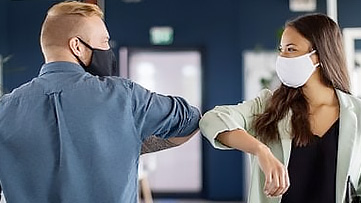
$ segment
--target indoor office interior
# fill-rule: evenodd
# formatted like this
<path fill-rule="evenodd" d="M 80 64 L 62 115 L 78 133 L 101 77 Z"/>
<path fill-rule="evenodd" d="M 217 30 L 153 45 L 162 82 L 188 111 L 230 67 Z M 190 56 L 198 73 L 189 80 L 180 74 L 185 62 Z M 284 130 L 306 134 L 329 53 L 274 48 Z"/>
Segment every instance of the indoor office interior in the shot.
<path fill-rule="evenodd" d="M 99 4 L 105 14 L 105 21 L 111 37 L 110 44 L 117 58 L 118 64 L 118 75 L 132 80 L 157 93 L 183 96 L 192 104 L 198 107 L 203 113 L 217 105 L 235 104 L 255 97 L 262 88 L 278 88 L 279 82 L 275 72 L 275 61 L 278 54 L 277 50 L 284 23 L 288 20 L 300 15 L 315 12 L 327 14 L 337 21 L 343 32 L 347 62 L 352 81 L 352 92 L 361 97 L 361 22 L 361 1 L 355 0 L 197 0 L 82 0 L 86 2 Z M 249 176 L 249 157 L 238 150 L 215 150 L 208 141 L 198 133 L 188 142 L 176 148 L 141 156 L 139 171 L 139 187 L 140 201 L 145 203 L 228 202 L 246 202 Z M 44 61 L 41 51 L 39 39 L 41 26 L 47 11 L 51 6 L 62 0 L 0 0 L 0 83 L 1 95 L 11 92 L 15 88 L 37 76 Z"/>

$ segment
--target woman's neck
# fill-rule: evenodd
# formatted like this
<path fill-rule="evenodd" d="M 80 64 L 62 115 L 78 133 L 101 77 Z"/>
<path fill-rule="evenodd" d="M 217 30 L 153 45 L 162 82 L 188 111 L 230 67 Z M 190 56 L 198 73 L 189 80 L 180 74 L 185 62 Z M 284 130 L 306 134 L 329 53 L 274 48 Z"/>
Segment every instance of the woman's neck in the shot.
<path fill-rule="evenodd" d="M 315 108 L 326 105 L 331 106 L 333 106 L 338 105 L 338 101 L 336 93 L 334 89 L 334 88 L 326 86 L 326 85 L 321 82 L 320 78 L 318 73 L 314 73 L 309 80 L 303 88 L 303 92 L 306 97 L 310 107 Z"/>
<path fill-rule="evenodd" d="M 316 88 L 304 88 L 303 91 L 306 97 L 308 102 L 311 107 L 316 107 L 324 105 L 331 105 L 329 106 L 337 105 L 338 101 L 337 102 L 337 97 L 334 89 L 329 87 L 323 86 L 324 87 Z"/>

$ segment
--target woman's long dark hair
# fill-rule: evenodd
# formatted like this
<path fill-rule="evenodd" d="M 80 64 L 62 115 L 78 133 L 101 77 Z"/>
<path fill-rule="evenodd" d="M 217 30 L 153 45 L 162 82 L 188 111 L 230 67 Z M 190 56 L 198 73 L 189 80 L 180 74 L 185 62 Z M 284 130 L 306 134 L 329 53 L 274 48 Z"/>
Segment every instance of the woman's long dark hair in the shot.
<path fill-rule="evenodd" d="M 320 63 L 320 67 L 321 80 L 326 86 L 338 89 L 346 93 L 350 93 L 350 87 L 346 64 L 341 32 L 337 24 L 331 19 L 325 15 L 321 14 L 303 15 L 286 23 L 285 27 L 292 27 L 310 42 L 312 46 L 317 52 Z M 282 84 L 274 93 L 268 104 L 264 113 L 257 115 L 253 124 L 256 134 L 260 140 L 266 143 L 274 141 L 279 139 L 279 134 L 277 125 L 280 120 L 285 117 L 289 110 L 293 110 L 291 119 L 293 140 L 297 146 L 304 146 L 308 144 L 313 135 L 311 129 L 309 119 L 309 109 L 307 100 L 301 88 L 290 88 Z"/>

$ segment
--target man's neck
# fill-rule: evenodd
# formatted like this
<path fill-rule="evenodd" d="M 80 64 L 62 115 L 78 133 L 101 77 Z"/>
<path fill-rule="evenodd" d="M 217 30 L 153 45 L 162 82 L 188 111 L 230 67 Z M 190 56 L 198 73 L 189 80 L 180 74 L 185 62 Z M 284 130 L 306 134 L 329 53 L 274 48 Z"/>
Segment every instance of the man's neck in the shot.
<path fill-rule="evenodd" d="M 60 61 L 70 62 L 74 63 L 78 63 L 76 57 L 69 53 L 69 51 L 61 47 L 53 46 L 54 47 L 49 47 L 45 52 L 43 49 L 44 60 L 45 58 L 45 63 L 55 62 Z"/>
<path fill-rule="evenodd" d="M 61 61 L 76 63 L 78 64 L 78 62 L 76 58 L 68 55 L 56 54 L 57 55 L 53 54 L 44 54 L 45 62 L 46 63 Z"/>
<path fill-rule="evenodd" d="M 55 58 L 50 57 L 49 58 L 45 58 L 45 63 L 58 62 L 60 61 L 65 62 L 70 62 L 79 64 L 78 61 L 70 59 L 66 57 L 53 57 Z"/>

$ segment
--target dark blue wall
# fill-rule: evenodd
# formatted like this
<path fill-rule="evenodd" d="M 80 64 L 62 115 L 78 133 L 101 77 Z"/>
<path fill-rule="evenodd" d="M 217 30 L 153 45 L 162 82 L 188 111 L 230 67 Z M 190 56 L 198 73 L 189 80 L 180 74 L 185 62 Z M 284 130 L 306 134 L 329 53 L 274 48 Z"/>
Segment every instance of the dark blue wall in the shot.
<path fill-rule="evenodd" d="M 47 1 L 43 0 L 41 1 L 8 1 L 8 10 L 7 14 L 8 18 L 7 27 L 8 34 L 7 45 L 7 51 L 12 57 L 8 64 L 6 64 L 6 71 L 4 77 L 4 83 L 7 90 L 10 90 L 16 87 L 20 84 L 30 80 L 33 77 L 37 75 L 43 60 L 40 47 L 39 40 L 41 25 L 48 9 L 55 1 Z"/>
<path fill-rule="evenodd" d="M 5 1 L 0 1 L 0 54 L 3 58 L 7 56 L 8 44 L 8 21 L 7 17 L 8 9 L 8 4 L 7 0 L 3 0 Z M 0 85 L 0 90 L 6 92 L 5 87 L 3 90 L 3 86 Z M 5 62 L 1 65 L 5 66 Z M 5 70 L 5 67 L 4 68 Z"/>
<path fill-rule="evenodd" d="M 4 1 L 0 1 L 0 54 L 4 56 L 4 55 L 8 54 L 6 53 L 7 49 L 7 32 L 8 34 L 7 25 L 7 20 L 8 4 L 7 0 L 2 0 Z"/>
<path fill-rule="evenodd" d="M 361 1 L 357 0 L 347 0 L 343 1 L 339 1 L 338 9 L 338 13 L 339 19 L 338 17 L 339 25 L 342 27 L 361 27 L 361 15 L 360 11 L 361 7 Z"/>
<path fill-rule="evenodd" d="M 112 39 L 116 42 L 115 51 L 121 46 L 142 47 L 150 47 L 149 38 L 149 28 L 153 26 L 172 26 L 175 32 L 174 43 L 171 47 L 181 47 L 200 48 L 203 52 L 204 61 L 203 78 L 204 87 L 203 92 L 203 111 L 210 109 L 216 105 L 237 103 L 242 100 L 243 88 L 242 51 L 253 49 L 276 49 L 278 42 L 278 33 L 286 20 L 301 14 L 290 12 L 288 8 L 288 0 L 254 0 L 250 1 L 232 0 L 209 0 L 205 1 L 183 0 L 144 0 L 140 3 L 134 4 L 127 4 L 119 0 L 106 0 L 106 20 Z M 47 10 L 57 0 L 26 0 L 20 1 L 0 0 L 0 54 L 12 54 L 13 58 L 6 64 L 5 85 L 9 91 L 36 76 L 43 61 L 39 44 L 39 36 L 41 25 Z M 210 199 L 235 200 L 244 200 L 243 185 L 245 179 L 242 175 L 243 171 L 242 153 L 234 151 L 219 151 L 212 148 L 205 140 L 203 146 L 203 196 Z M 361 2 L 357 0 L 339 1 L 339 22 L 342 27 L 361 26 Z M 318 5 L 318 11 L 325 13 L 325 0 L 319 0 Z"/>

